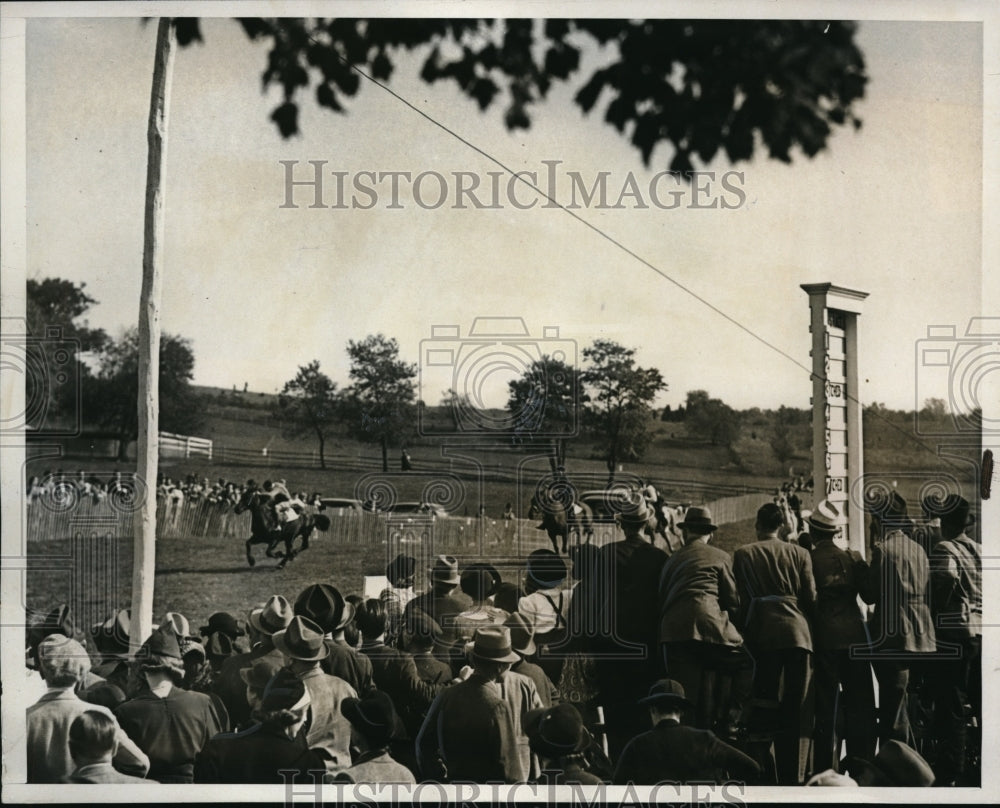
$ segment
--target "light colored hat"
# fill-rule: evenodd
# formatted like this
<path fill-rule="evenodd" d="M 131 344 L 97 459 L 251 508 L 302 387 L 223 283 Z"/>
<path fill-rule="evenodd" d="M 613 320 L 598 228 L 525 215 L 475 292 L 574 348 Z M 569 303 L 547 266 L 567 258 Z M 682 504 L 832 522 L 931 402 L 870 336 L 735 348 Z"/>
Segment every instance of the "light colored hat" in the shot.
<path fill-rule="evenodd" d="M 823 532 L 834 532 L 846 522 L 842 510 L 838 504 L 825 499 L 823 499 L 810 514 L 808 518 L 808 524 L 817 530 Z"/>

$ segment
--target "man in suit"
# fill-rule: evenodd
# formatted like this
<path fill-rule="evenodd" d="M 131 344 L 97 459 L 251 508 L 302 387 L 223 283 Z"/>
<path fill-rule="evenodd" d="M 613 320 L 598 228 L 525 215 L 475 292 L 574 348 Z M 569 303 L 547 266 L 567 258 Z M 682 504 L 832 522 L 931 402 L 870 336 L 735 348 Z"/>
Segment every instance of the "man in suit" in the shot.
<path fill-rule="evenodd" d="M 693 705 L 693 725 L 705 729 L 720 725 L 729 733 L 742 721 L 744 709 L 749 701 L 752 681 L 753 661 L 744 645 L 743 638 L 732 621 L 739 607 L 739 597 L 729 554 L 708 544 L 716 529 L 709 508 L 691 506 L 680 524 L 686 544 L 670 556 L 663 568 L 659 587 L 660 627 L 659 636 L 665 669 L 668 676 L 679 682 Z M 727 679 L 732 683 L 729 703 L 720 699 Z"/>
<path fill-rule="evenodd" d="M 326 768 L 330 771 L 339 772 L 351 766 L 350 743 L 351 739 L 351 726 L 341 711 L 341 704 L 345 699 L 358 697 L 356 691 L 343 679 L 323 673 L 319 663 L 327 654 L 322 628 L 307 618 L 296 615 L 286 629 L 275 633 L 273 640 L 286 659 L 286 666 L 305 685 L 311 704 L 311 720 L 306 739 L 309 748 L 320 750 L 327 758 Z"/>
<path fill-rule="evenodd" d="M 982 726 L 981 694 L 982 596 L 982 565 L 980 545 L 965 533 L 975 522 L 969 503 L 959 495 L 950 495 L 935 509 L 940 515 L 941 540 L 934 545 L 930 558 L 931 572 L 932 612 L 935 622 L 937 654 L 928 671 L 935 695 L 934 726 L 939 748 L 934 768 L 938 784 L 979 785 L 980 771 L 966 772 L 967 723 L 967 704 L 978 726 Z"/>
<path fill-rule="evenodd" d="M 754 720 L 750 730 L 763 729 L 772 724 L 776 730 L 774 744 L 776 773 L 779 785 L 799 785 L 803 782 L 812 729 L 813 707 L 811 696 L 812 640 L 809 618 L 815 608 L 816 594 L 811 558 L 808 551 L 796 543 L 787 542 L 778 537 L 786 516 L 778 505 L 770 501 L 759 507 L 755 523 L 756 541 L 737 548 L 733 555 L 733 569 L 740 600 L 739 627 L 755 663 L 753 682 L 754 708 L 763 714 L 764 721 Z"/>
<path fill-rule="evenodd" d="M 233 727 L 245 727 L 251 723 L 250 705 L 247 700 L 245 683 L 241 676 L 241 670 L 252 665 L 255 661 L 268 657 L 283 665 L 282 653 L 273 645 L 273 634 L 287 627 L 295 615 L 287 599 L 279 595 L 272 595 L 262 607 L 251 610 L 247 622 L 251 651 L 234 655 L 224 661 L 212 686 L 213 692 L 220 697 L 228 712 Z"/>
<path fill-rule="evenodd" d="M 144 778 L 150 765 L 148 756 L 119 725 L 107 708 L 87 703 L 73 692 L 91 665 L 85 649 L 77 642 L 61 635 L 50 635 L 37 645 L 37 656 L 41 672 L 47 686 L 45 694 L 26 711 L 27 737 L 26 745 L 28 783 L 63 783 L 76 767 L 69 749 L 69 735 L 72 724 L 78 716 L 87 711 L 99 712 L 106 716 L 116 728 L 114 736 L 119 746 L 112 757 L 112 765 L 121 773 Z"/>
<path fill-rule="evenodd" d="M 929 605 L 930 569 L 926 553 L 909 535 L 915 526 L 908 516 L 906 503 L 897 492 L 884 501 L 869 504 L 871 551 L 870 555 L 869 594 L 875 605 L 872 620 L 872 658 L 879 689 L 879 740 L 882 747 L 892 738 L 912 747 L 914 739 L 909 719 L 908 691 L 911 668 L 927 661 L 936 649 L 935 632 Z"/>
<path fill-rule="evenodd" d="M 839 769 L 841 739 L 846 740 L 847 755 L 867 759 L 874 757 L 876 732 L 874 692 L 867 625 L 857 599 L 871 598 L 868 585 L 869 566 L 859 553 L 841 548 L 834 543 L 845 520 L 838 504 L 823 500 L 813 511 L 808 521 L 812 547 L 811 554 L 817 597 L 813 628 L 816 723 L 815 729 L 814 770 Z M 838 732 L 838 703 L 842 700 L 844 707 L 843 730 Z"/>
<path fill-rule="evenodd" d="M 441 629 L 441 635 L 434 655 L 451 665 L 455 671 L 462 665 L 461 651 L 455 647 L 459 637 L 455 622 L 458 616 L 472 606 L 471 599 L 463 593 L 455 591 L 461 581 L 456 557 L 441 554 L 435 560 L 430 571 L 431 589 L 413 598 L 404 608 L 404 620 L 417 611 L 423 612 L 436 622 Z"/>
<path fill-rule="evenodd" d="M 115 769 L 112 762 L 117 751 L 119 743 L 117 737 L 119 729 L 113 717 L 105 712 L 89 710 L 78 715 L 70 726 L 69 733 L 69 751 L 76 767 L 69 778 L 69 782 L 80 784 L 131 784 L 154 783 L 154 781 L 121 773 Z"/>
<path fill-rule="evenodd" d="M 423 777 L 429 780 L 515 783 L 526 782 L 531 773 L 531 755 L 524 724 L 528 711 L 542 707 L 536 688 L 529 678 L 509 673 L 509 667 L 520 659 L 512 649 L 509 630 L 505 626 L 480 628 L 476 634 L 472 656 L 473 669 L 467 680 L 443 690 L 434 701 L 418 734 L 416 746 L 418 764 Z"/>
<path fill-rule="evenodd" d="M 625 748 L 618 762 L 614 775 L 614 785 L 652 785 L 660 782 L 683 783 L 719 783 L 734 779 L 751 782 L 760 773 L 760 767 L 753 759 L 717 738 L 712 732 L 682 725 L 681 720 L 683 713 L 692 707 L 681 684 L 671 679 L 661 679 L 651 687 L 647 696 L 639 701 L 647 708 L 654 728 L 632 739 Z"/>

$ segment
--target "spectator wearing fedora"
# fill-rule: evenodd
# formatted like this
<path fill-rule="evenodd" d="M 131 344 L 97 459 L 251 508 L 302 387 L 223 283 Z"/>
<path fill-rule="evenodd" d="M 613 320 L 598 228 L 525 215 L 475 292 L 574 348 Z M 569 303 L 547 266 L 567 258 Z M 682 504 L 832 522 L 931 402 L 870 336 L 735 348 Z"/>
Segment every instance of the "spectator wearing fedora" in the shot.
<path fill-rule="evenodd" d="M 177 636 L 170 630 L 156 630 L 136 654 L 136 669 L 142 686 L 139 694 L 115 708 L 115 715 L 124 730 L 149 757 L 151 778 L 164 783 L 192 783 L 194 758 L 208 740 L 215 735 L 228 729 L 228 717 L 218 701 L 205 694 L 185 690 L 180 687 L 185 671 Z"/>
<path fill-rule="evenodd" d="M 672 554 L 663 568 L 659 588 L 661 650 L 667 675 L 680 682 L 693 706 L 692 725 L 706 730 L 720 723 L 732 725 L 743 721 L 743 712 L 749 702 L 752 687 L 753 661 L 746 649 L 741 635 L 732 621 L 739 608 L 739 597 L 729 554 L 709 544 L 716 527 L 708 507 L 691 506 L 680 524 L 686 544 Z M 731 693 L 728 702 L 721 697 L 728 679 L 731 683 Z"/>
<path fill-rule="evenodd" d="M 87 710 L 76 717 L 70 726 L 68 739 L 69 751 L 76 768 L 69 777 L 68 782 L 78 784 L 149 784 L 156 781 L 121 773 L 114 768 L 113 761 L 119 745 L 118 737 L 120 730 L 114 718 L 106 712 L 95 710 Z"/>
<path fill-rule="evenodd" d="M 429 571 L 431 589 L 417 596 L 408 603 L 404 611 L 404 617 L 408 618 L 413 612 L 419 610 L 426 614 L 440 626 L 442 632 L 435 654 L 438 658 L 452 665 L 454 671 L 462 665 L 461 649 L 457 647 L 459 639 L 455 624 L 458 615 L 470 608 L 472 601 L 463 593 L 455 591 L 460 583 L 460 578 L 457 559 L 452 556 L 440 555 L 435 560 Z"/>
<path fill-rule="evenodd" d="M 433 656 L 432 651 L 440 636 L 441 628 L 423 612 L 416 612 L 405 621 L 402 644 L 404 649 L 412 656 L 418 675 L 422 681 L 433 685 L 446 683 L 453 678 L 452 667 Z"/>
<path fill-rule="evenodd" d="M 756 540 L 737 548 L 733 554 L 733 569 L 740 601 L 738 617 L 740 631 L 755 661 L 753 688 L 755 710 L 751 730 L 774 726 L 774 752 L 778 784 L 797 785 L 803 783 L 813 726 L 814 708 L 811 689 L 813 644 L 810 620 L 815 608 L 816 591 L 811 558 L 807 549 L 778 537 L 786 522 L 785 514 L 775 502 L 767 502 L 758 509 L 755 524 Z"/>
<path fill-rule="evenodd" d="M 515 612 L 509 616 L 504 625 L 509 629 L 512 647 L 520 659 L 511 666 L 511 672 L 525 676 L 533 681 L 538 692 L 543 707 L 547 709 L 560 701 L 559 691 L 552 681 L 542 668 L 530 660 L 534 658 L 537 652 L 537 647 L 534 641 L 532 627 L 519 612 Z"/>
<path fill-rule="evenodd" d="M 356 606 L 343 596 L 336 587 L 323 583 L 315 583 L 303 590 L 295 601 L 294 614 L 308 618 L 322 629 L 327 653 L 320 663 L 323 672 L 347 682 L 355 691 L 363 696 L 371 694 L 375 688 L 371 661 L 345 639 L 345 631 L 355 620 Z"/>
<path fill-rule="evenodd" d="M 551 680 L 559 681 L 566 654 L 569 648 L 567 615 L 573 596 L 573 588 L 565 585 L 568 574 L 567 566 L 561 556 L 549 549 L 536 549 L 528 555 L 526 566 L 525 589 L 527 594 L 519 600 L 517 610 L 532 628 L 534 641 L 538 649 L 538 661 Z"/>
<path fill-rule="evenodd" d="M 28 666 L 29 695 L 37 698 L 44 694 L 46 687 L 38 665 L 37 649 L 40 643 L 49 636 L 58 636 L 75 639 L 76 631 L 68 604 L 59 604 L 47 613 L 43 614 L 29 610 L 26 631 Z M 77 693 L 87 701 L 87 691 L 98 688 L 105 680 L 88 666 L 81 680 L 77 685 Z"/>
<path fill-rule="evenodd" d="M 493 605 L 491 601 L 497 587 L 502 582 L 500 574 L 491 564 L 475 563 L 466 567 L 462 572 L 460 578 L 460 590 L 472 600 L 472 606 L 456 616 L 456 630 L 459 640 L 464 643 L 472 640 L 476 629 L 489 625 L 502 625 L 508 616 L 508 612 Z"/>
<path fill-rule="evenodd" d="M 199 634 L 206 639 L 216 633 L 220 633 L 228 637 L 237 653 L 242 652 L 243 649 L 239 647 L 240 638 L 246 636 L 246 632 L 235 616 L 226 612 L 215 612 L 209 618 L 207 625 L 200 627 Z"/>
<path fill-rule="evenodd" d="M 218 676 L 224 662 L 229 658 L 235 655 L 238 651 L 229 635 L 221 631 L 210 634 L 205 640 L 204 646 L 207 659 L 214 678 Z"/>
<path fill-rule="evenodd" d="M 112 722 L 118 746 L 111 759 L 114 767 L 123 774 L 144 777 L 149 768 L 149 758 L 119 725 L 107 708 L 85 702 L 76 695 L 75 689 L 90 667 L 90 660 L 85 649 L 77 642 L 62 635 L 50 635 L 39 642 L 36 651 L 40 671 L 48 688 L 38 701 L 26 710 L 26 736 L 27 778 L 29 783 L 62 783 L 77 768 L 70 753 L 69 740 L 70 730 L 76 718 L 87 711 L 100 712 Z"/>
<path fill-rule="evenodd" d="M 817 596 L 813 625 L 816 723 L 815 728 L 814 769 L 839 768 L 841 740 L 846 740 L 848 755 L 869 759 L 874 756 L 876 731 L 874 692 L 870 659 L 850 649 L 865 649 L 869 643 L 867 627 L 857 598 L 871 598 L 868 585 L 869 566 L 859 553 L 838 547 L 834 541 L 845 521 L 839 505 L 825 500 L 817 505 L 807 522 L 812 545 L 811 556 Z M 839 704 L 844 708 L 843 727 L 838 731 Z"/>
<path fill-rule="evenodd" d="M 614 784 L 652 785 L 661 782 L 684 783 L 719 783 L 731 780 L 753 781 L 760 774 L 760 767 L 753 759 L 719 739 L 709 730 L 697 729 L 681 724 L 682 715 L 694 705 L 686 698 L 683 686 L 675 680 L 660 679 L 639 702 L 647 707 L 654 728 L 633 738 L 623 751 L 614 773 Z"/>
<path fill-rule="evenodd" d="M 599 785 L 604 782 L 599 776 L 588 770 L 587 752 L 594 744 L 593 738 L 585 727 L 579 712 L 570 704 L 559 704 L 548 708 L 532 710 L 526 715 L 525 728 L 531 750 L 538 756 L 542 773 L 538 782 L 548 785 L 578 784 L 583 785 Z"/>
<path fill-rule="evenodd" d="M 279 669 L 268 681 L 261 692 L 257 714 L 260 720 L 241 732 L 219 734 L 208 741 L 198 756 L 195 765 L 195 783 L 254 784 L 285 784 L 291 770 L 300 781 L 308 782 L 326 772 L 323 757 L 307 746 L 302 730 L 309 714 L 310 696 L 305 684 L 287 669 Z M 254 664 L 253 675 L 263 671 L 271 663 L 265 661 Z"/>
<path fill-rule="evenodd" d="M 666 552 L 651 544 L 648 538 L 655 530 L 656 514 L 643 496 L 638 492 L 633 499 L 626 501 L 618 515 L 618 524 L 624 535 L 623 539 L 604 545 L 597 561 L 599 588 L 596 614 L 604 613 L 609 619 L 608 631 L 601 631 L 589 641 L 594 654 L 596 680 L 605 712 L 608 742 L 612 757 L 618 754 L 627 740 L 645 728 L 645 716 L 637 707 L 637 700 L 659 671 L 656 603 L 661 572 L 667 559 Z"/>
<path fill-rule="evenodd" d="M 350 747 L 351 733 L 350 725 L 341 712 L 340 706 L 344 699 L 357 697 L 357 691 L 341 678 L 323 673 L 319 663 L 327 654 L 322 628 L 307 618 L 296 615 L 286 629 L 276 632 L 273 638 L 275 645 L 286 658 L 287 666 L 304 684 L 309 693 L 312 711 L 307 737 L 308 746 L 322 751 L 327 759 L 326 768 L 331 771 L 340 771 L 351 765 Z"/>
<path fill-rule="evenodd" d="M 413 556 L 399 554 L 386 566 L 385 575 L 389 585 L 378 595 L 385 608 L 387 620 L 387 643 L 394 646 L 401 637 L 403 626 L 403 616 L 406 606 L 415 596 L 413 589 L 416 561 Z"/>
<path fill-rule="evenodd" d="M 930 569 L 926 553 L 910 536 L 915 524 L 908 516 L 906 503 L 898 493 L 893 492 L 887 499 L 865 503 L 871 517 L 870 534 L 871 545 L 869 583 L 869 595 L 874 601 L 874 610 L 871 622 L 873 665 L 879 687 L 879 740 L 882 746 L 892 738 L 912 746 L 913 735 L 910 723 L 908 693 L 912 668 L 925 662 L 936 649 L 935 632 L 929 605 Z"/>
<path fill-rule="evenodd" d="M 935 783 L 935 775 L 928 763 L 916 750 L 897 740 L 890 740 L 881 746 L 878 754 L 871 759 L 848 758 L 845 762 L 845 767 L 856 784 L 863 787 L 894 787 L 898 788 L 919 787 L 929 787 Z"/>
<path fill-rule="evenodd" d="M 91 640 L 98 656 L 93 671 L 105 681 L 87 688 L 83 695 L 85 700 L 113 709 L 126 700 L 129 680 L 129 654 L 130 614 L 128 610 L 122 609 L 109 616 L 107 620 L 93 624 L 90 629 Z"/>
<path fill-rule="evenodd" d="M 272 595 L 263 606 L 252 610 L 248 615 L 247 624 L 251 647 L 249 652 L 237 654 L 224 661 L 213 683 L 213 691 L 220 696 L 234 726 L 245 726 L 251 722 L 250 707 L 247 701 L 245 685 L 240 671 L 262 657 L 269 656 L 282 665 L 283 656 L 273 643 L 273 634 L 287 627 L 294 615 L 291 604 L 281 595 Z"/>
<path fill-rule="evenodd" d="M 350 698 L 345 700 L 341 706 L 343 714 L 350 722 L 357 736 L 364 740 L 364 749 L 359 751 L 350 767 L 335 776 L 327 775 L 327 782 L 416 784 L 413 772 L 407 767 L 393 758 L 389 750 L 398 721 L 392 700 L 386 693 L 378 691 L 363 700 Z"/>
<path fill-rule="evenodd" d="M 425 779 L 445 781 L 500 782 L 509 783 L 526 782 L 531 772 L 531 754 L 524 728 L 527 713 L 542 706 L 536 689 L 530 679 L 509 672 L 510 666 L 520 659 L 512 649 L 509 630 L 504 626 L 478 629 L 472 653 L 473 671 L 466 681 L 444 689 L 433 702 L 418 735 L 416 747 L 419 769 Z"/>
<path fill-rule="evenodd" d="M 967 723 L 967 704 L 978 726 L 982 726 L 981 694 L 982 600 L 982 565 L 980 545 L 966 534 L 966 530 L 975 523 L 968 501 L 954 493 L 931 507 L 940 520 L 941 539 L 933 546 L 930 558 L 932 606 L 938 652 L 928 669 L 935 696 L 934 715 L 935 734 L 939 742 L 934 768 L 939 784 L 979 785 L 980 771 L 966 772 Z"/>

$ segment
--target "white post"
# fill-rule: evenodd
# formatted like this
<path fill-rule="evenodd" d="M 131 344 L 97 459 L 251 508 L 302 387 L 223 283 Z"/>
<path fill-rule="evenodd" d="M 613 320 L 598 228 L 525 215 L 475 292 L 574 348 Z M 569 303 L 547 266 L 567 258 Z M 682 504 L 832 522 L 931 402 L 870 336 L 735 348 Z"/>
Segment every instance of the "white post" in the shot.
<path fill-rule="evenodd" d="M 163 177 L 165 168 L 167 125 L 176 35 L 170 18 L 159 18 L 147 134 L 148 149 L 141 295 L 139 317 L 139 360 L 137 470 L 140 479 L 146 482 L 147 496 L 135 513 L 130 644 L 133 654 L 152 631 L 155 560 L 156 498 L 155 494 L 158 464 L 158 383 L 160 332 L 159 309 L 162 287 L 162 245 L 164 233 L 163 198 Z"/>

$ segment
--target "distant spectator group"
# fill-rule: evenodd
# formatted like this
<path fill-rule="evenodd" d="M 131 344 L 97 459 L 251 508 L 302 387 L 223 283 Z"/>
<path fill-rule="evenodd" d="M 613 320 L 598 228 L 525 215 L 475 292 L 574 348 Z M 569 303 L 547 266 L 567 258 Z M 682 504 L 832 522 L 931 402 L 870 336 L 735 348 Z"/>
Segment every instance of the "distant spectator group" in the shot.
<path fill-rule="evenodd" d="M 791 785 L 971 785 L 980 779 L 975 733 L 981 724 L 981 564 L 979 546 L 965 531 L 974 523 L 969 503 L 957 496 L 925 501 L 921 525 L 908 517 L 903 499 L 897 495 L 870 507 L 869 560 L 839 541 L 844 519 L 837 503 L 824 500 L 803 516 L 807 531 L 799 531 L 786 503 L 769 501 L 756 512 L 755 533 L 731 554 L 710 544 L 717 529 L 708 507 L 690 506 L 680 523 L 685 545 L 669 555 L 648 540 L 655 513 L 641 497 L 618 521 L 622 537 L 605 545 L 579 544 L 567 560 L 547 548 L 530 552 L 518 580 L 508 581 L 490 564 L 441 555 L 430 561 L 426 591 L 415 591 L 417 559 L 401 554 L 384 568 L 388 585 L 377 598 L 362 599 L 321 580 L 296 593 L 269 592 L 246 616 L 215 611 L 196 632 L 181 613 L 167 612 L 136 655 L 128 655 L 129 613 L 124 609 L 79 633 L 65 606 L 35 617 L 27 632 L 28 680 L 37 693 L 28 709 L 28 763 L 31 782 L 281 783 L 283 770 L 343 783 L 494 782 L 582 783 L 726 782 Z M 232 483 L 185 483 L 200 496 L 227 496 Z M 858 599 L 874 608 L 870 620 Z"/>

